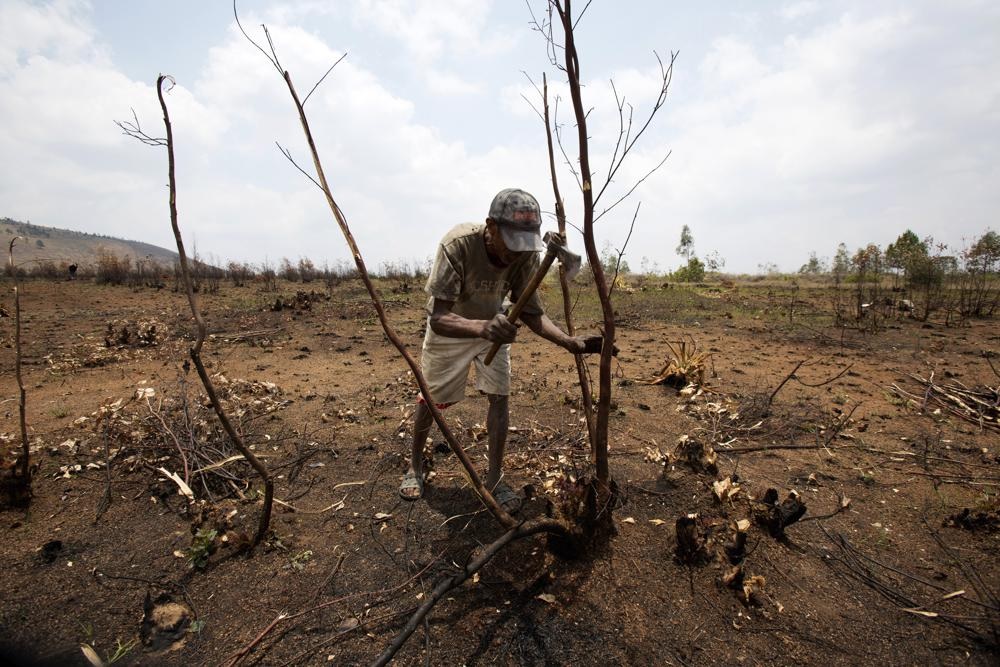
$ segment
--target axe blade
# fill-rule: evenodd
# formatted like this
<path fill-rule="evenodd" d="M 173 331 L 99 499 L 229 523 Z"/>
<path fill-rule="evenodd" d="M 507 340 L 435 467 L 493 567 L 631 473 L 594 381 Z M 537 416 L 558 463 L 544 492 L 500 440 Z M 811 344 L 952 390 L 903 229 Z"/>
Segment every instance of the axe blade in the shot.
<path fill-rule="evenodd" d="M 564 270 L 566 279 L 568 281 L 572 281 L 579 271 L 582 263 L 579 255 L 573 255 L 568 258 L 561 258 L 560 263 Z"/>
<path fill-rule="evenodd" d="M 543 239 L 547 247 L 547 253 L 553 255 L 559 262 L 565 273 L 567 280 L 572 280 L 580 270 L 582 261 L 580 256 L 569 251 L 564 239 L 560 234 L 553 232 L 547 232 Z"/>

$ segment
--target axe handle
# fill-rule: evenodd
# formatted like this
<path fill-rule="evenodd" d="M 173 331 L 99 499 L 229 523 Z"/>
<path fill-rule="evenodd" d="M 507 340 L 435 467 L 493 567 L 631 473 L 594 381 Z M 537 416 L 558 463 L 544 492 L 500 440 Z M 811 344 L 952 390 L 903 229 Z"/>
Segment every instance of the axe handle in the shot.
<path fill-rule="evenodd" d="M 555 253 L 547 252 L 537 271 L 535 273 L 511 310 L 507 317 L 512 324 L 518 319 L 524 307 L 535 292 L 555 259 Z M 491 347 L 484 360 L 485 365 L 489 366 L 503 343 L 496 342 Z"/>

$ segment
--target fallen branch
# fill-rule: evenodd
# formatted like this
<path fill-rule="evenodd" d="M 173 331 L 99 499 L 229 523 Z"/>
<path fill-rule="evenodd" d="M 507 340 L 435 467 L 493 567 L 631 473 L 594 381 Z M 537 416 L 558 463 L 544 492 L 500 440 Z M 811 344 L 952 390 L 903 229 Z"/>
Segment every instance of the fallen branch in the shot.
<path fill-rule="evenodd" d="M 280 624 L 286 621 L 292 621 L 312 613 L 349 600 L 371 595 L 378 596 L 396 592 L 402 589 L 420 577 L 436 562 L 432 561 L 421 570 L 405 581 L 395 586 L 377 591 L 370 591 L 350 594 L 318 604 L 314 604 L 306 609 L 293 614 L 282 612 L 246 646 L 235 652 L 226 663 L 226 667 L 235 667 L 251 650 L 262 642 L 264 638 Z"/>
<path fill-rule="evenodd" d="M 476 558 L 468 562 L 459 572 L 439 582 L 412 616 L 406 625 L 385 650 L 372 664 L 376 667 L 382 667 L 391 660 L 437 602 L 449 592 L 459 586 L 481 569 L 504 547 L 516 540 L 542 532 L 562 531 L 564 527 L 550 520 L 545 520 L 534 523 L 522 524 L 509 530 L 492 543 L 486 546 Z"/>
<path fill-rule="evenodd" d="M 775 389 L 769 396 L 767 400 L 767 405 L 770 406 L 776 396 L 789 380 L 793 379 L 797 370 L 809 360 L 801 360 L 794 367 L 778 385 Z"/>
<path fill-rule="evenodd" d="M 890 385 L 891 391 L 921 412 L 925 411 L 930 402 L 953 415 L 978 426 L 982 429 L 1000 430 L 1000 389 L 986 386 L 978 390 L 970 388 L 957 381 L 938 384 L 934 382 L 933 373 L 926 379 L 913 374 L 907 375 L 925 387 L 923 395 L 919 396 L 908 391 L 894 383 Z"/>

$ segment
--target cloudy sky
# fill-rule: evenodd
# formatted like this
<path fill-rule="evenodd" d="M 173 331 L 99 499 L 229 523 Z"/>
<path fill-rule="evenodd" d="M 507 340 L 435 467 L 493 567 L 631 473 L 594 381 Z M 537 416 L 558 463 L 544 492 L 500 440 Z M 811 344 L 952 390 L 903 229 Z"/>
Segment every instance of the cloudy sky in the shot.
<path fill-rule="evenodd" d="M 669 159 L 624 205 L 599 222 L 598 243 L 622 246 L 636 205 L 642 204 L 626 257 L 632 267 L 671 269 L 681 262 L 674 252 L 683 224 L 690 226 L 699 256 L 716 251 L 731 272 L 755 272 L 766 263 L 794 271 L 814 252 L 829 258 L 842 241 L 852 250 L 867 243 L 888 244 L 907 228 L 955 247 L 997 225 L 1000 202 L 1000 4 L 990 0 L 876 0 L 679 2 L 595 0 L 578 28 L 578 37 L 597 183 L 607 176 L 606 160 L 617 136 L 618 118 L 610 81 L 643 118 L 656 96 L 659 67 L 655 56 L 679 51 L 668 101 L 605 195 L 610 203 L 669 152 Z M 0 216 L 171 246 L 164 151 L 123 137 L 113 121 L 136 115 L 150 135 L 164 133 L 153 84 L 159 72 L 174 75 L 178 85 L 167 95 L 175 131 L 181 226 L 202 256 L 257 262 L 306 256 L 321 264 L 350 258 L 319 192 L 280 155 L 277 141 L 305 165 L 309 161 L 294 110 L 278 74 L 236 29 L 229 0 L 0 0 Z M 299 91 L 306 91 L 344 52 L 348 54 L 306 105 L 332 187 L 371 267 L 389 261 L 422 262 L 445 231 L 458 222 L 483 220 L 494 192 L 512 185 L 534 191 L 546 210 L 553 210 L 542 125 L 524 97 L 538 99 L 527 77 L 558 79 L 525 3 L 517 0 L 240 0 L 242 23 L 258 38 L 265 23 Z M 573 220 L 580 215 L 573 177 L 564 167 L 560 182 Z M 568 142 L 574 133 L 566 89 L 553 84 Z M 529 0 L 540 17 L 544 2 Z"/>

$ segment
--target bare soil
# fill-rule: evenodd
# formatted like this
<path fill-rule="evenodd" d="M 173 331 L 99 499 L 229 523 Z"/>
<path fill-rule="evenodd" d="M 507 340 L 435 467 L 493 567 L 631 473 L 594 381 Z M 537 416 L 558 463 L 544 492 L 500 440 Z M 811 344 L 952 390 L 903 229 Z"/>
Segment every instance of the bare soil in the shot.
<path fill-rule="evenodd" d="M 996 664 L 1000 604 L 998 430 L 962 419 L 930 399 L 907 402 L 892 385 L 922 399 L 932 394 L 913 375 L 943 386 L 997 387 L 999 380 L 983 354 L 1000 346 L 996 321 L 973 321 L 957 328 L 900 316 L 875 335 L 828 325 L 829 293 L 798 289 L 795 313 L 778 287 L 731 287 L 618 290 L 619 326 L 611 466 L 624 500 L 614 511 L 617 533 L 605 548 L 568 562 L 551 554 L 542 537 L 516 542 L 437 606 L 395 659 L 397 664 Z M 193 329 L 185 301 L 177 292 L 37 281 L 23 286 L 25 380 L 35 473 L 31 506 L 0 512 L 0 632 L 9 664 L 87 664 L 81 644 L 117 664 L 221 665 L 259 638 L 240 664 L 368 664 L 382 651 L 438 579 L 452 572 L 503 531 L 479 505 L 454 458 L 434 433 L 433 472 L 424 500 L 409 504 L 398 499 L 416 390 L 406 367 L 384 337 L 361 285 L 282 285 L 279 293 L 232 287 L 201 297 L 213 333 L 204 352 L 249 443 L 277 474 L 273 535 L 249 557 L 239 551 L 257 524 L 260 485 L 244 462 L 233 460 L 194 375 L 183 368 Z M 559 476 L 584 469 L 587 458 L 575 371 L 571 357 L 525 331 L 515 348 L 507 479 L 528 494 L 524 516 L 544 514 Z M 743 566 L 748 591 L 726 587 L 723 545 L 734 521 L 761 515 L 759 501 L 770 487 L 783 499 L 795 489 L 808 511 L 777 538 L 753 521 Z M 644 383 L 666 364 L 669 343 L 685 340 L 710 353 L 705 391 L 694 393 Z M 0 435 L 5 455 L 18 447 L 12 317 L 0 318 Z M 424 294 L 411 283 L 384 282 L 389 315 L 416 356 L 422 339 Z M 472 457 L 485 468 L 485 403 L 470 386 L 468 399 L 446 411 Z M 692 513 L 710 538 L 701 563 L 676 559 L 676 519 Z M 678 458 L 675 447 L 684 436 L 715 447 L 717 472 L 696 469 Z M 712 483 L 728 477 L 741 487 L 731 499 L 716 500 Z M 191 505 L 159 468 L 185 477 L 197 499 Z M 585 297 L 576 317 L 583 328 L 597 320 Z M 558 311 L 554 288 L 545 300 Z"/>

